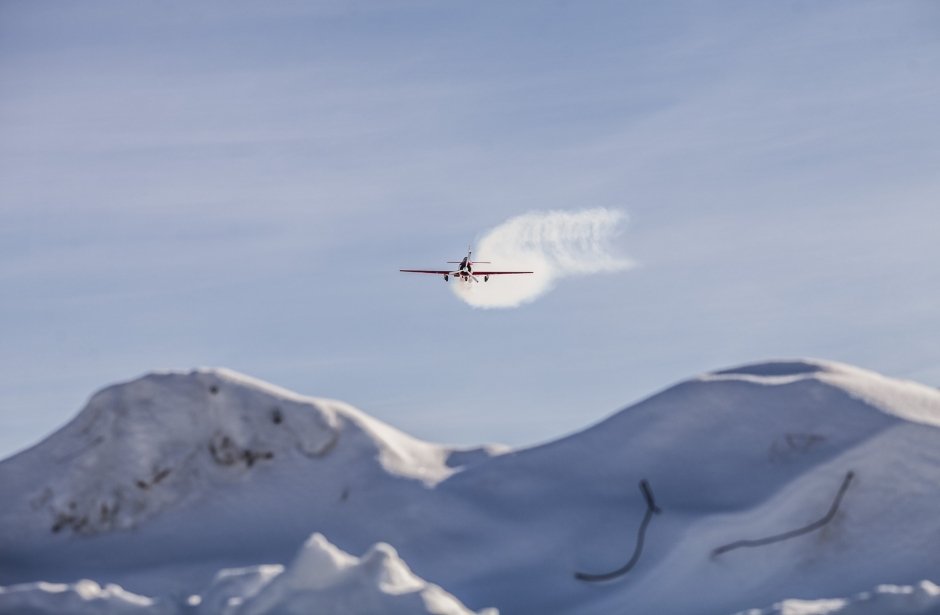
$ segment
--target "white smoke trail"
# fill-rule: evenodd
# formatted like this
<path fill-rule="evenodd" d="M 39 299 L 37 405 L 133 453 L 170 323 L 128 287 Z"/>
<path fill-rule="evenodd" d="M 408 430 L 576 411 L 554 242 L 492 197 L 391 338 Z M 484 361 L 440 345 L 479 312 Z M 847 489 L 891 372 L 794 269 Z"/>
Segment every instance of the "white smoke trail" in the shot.
<path fill-rule="evenodd" d="M 473 258 L 493 263 L 476 266 L 475 270 L 532 270 L 534 275 L 493 276 L 486 282 L 467 284 L 460 282 L 450 285 L 456 295 L 471 306 L 483 308 L 511 308 L 533 301 L 553 288 L 558 280 L 568 276 L 619 271 L 631 268 L 634 262 L 611 254 L 611 241 L 619 232 L 619 226 L 626 218 L 624 212 L 602 208 L 595 208 L 576 212 L 560 211 L 532 212 L 515 217 L 486 232 L 475 248 Z"/>

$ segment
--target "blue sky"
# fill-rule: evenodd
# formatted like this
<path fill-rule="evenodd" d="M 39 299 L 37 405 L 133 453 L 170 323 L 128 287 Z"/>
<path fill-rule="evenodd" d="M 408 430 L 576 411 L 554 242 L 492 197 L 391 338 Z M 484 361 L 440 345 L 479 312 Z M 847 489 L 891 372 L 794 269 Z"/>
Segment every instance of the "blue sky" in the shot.
<path fill-rule="evenodd" d="M 442 442 L 532 444 L 585 426 L 683 377 L 742 362 L 797 355 L 829 358 L 940 385 L 940 35 L 940 6 L 932 2 L 268 2 L 110 2 L 50 3 L 4 0 L 0 16 L 0 455 L 34 443 L 74 415 L 94 389 L 156 369 L 223 365 L 313 396 L 340 398 L 412 434 Z M 437 267 L 504 220 L 529 211 L 623 210 L 629 219 L 614 248 L 638 265 L 626 271 L 565 279 L 536 302 L 507 310 L 474 310 L 445 290 L 443 281 L 399 274 L 399 267 Z"/>

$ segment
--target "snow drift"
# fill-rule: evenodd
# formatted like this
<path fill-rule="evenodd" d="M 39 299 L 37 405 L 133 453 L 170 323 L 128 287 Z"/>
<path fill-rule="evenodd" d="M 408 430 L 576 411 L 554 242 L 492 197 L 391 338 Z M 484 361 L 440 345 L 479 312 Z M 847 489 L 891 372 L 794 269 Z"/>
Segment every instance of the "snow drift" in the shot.
<path fill-rule="evenodd" d="M 306 615 L 312 612 L 321 615 L 474 615 L 455 598 L 444 590 L 417 577 L 399 557 L 392 547 L 383 543 L 375 545 L 361 558 L 354 557 L 331 544 L 320 534 L 313 534 L 288 565 L 264 565 L 219 571 L 210 585 L 200 593 L 189 597 L 185 604 L 153 599 L 128 592 L 119 586 L 110 584 L 103 588 L 94 581 L 84 580 L 71 584 L 31 583 L 0 589 L 0 612 L 22 614 L 31 613 L 109 615 L 172 615 L 185 612 L 209 615 Z M 499 615 L 494 609 L 486 609 L 477 615 Z"/>
<path fill-rule="evenodd" d="M 929 581 L 923 581 L 913 586 L 881 585 L 871 591 L 862 592 L 854 596 L 847 598 L 812 600 L 786 600 L 767 609 L 751 609 L 738 615 L 935 615 L 940 614 L 940 587 Z"/>
<path fill-rule="evenodd" d="M 139 607 L 245 609 L 251 604 L 288 609 L 314 599 L 365 604 L 382 594 L 380 577 L 397 579 L 432 612 L 436 588 L 454 597 L 447 608 L 477 610 L 495 606 L 503 614 L 543 612 L 592 615 L 615 612 L 722 613 L 865 593 L 881 586 L 916 587 L 925 596 L 940 564 L 940 553 L 928 541 L 939 534 L 940 391 L 827 361 L 796 360 L 763 363 L 705 374 L 660 392 L 577 434 L 537 447 L 500 453 L 491 447 L 464 452 L 414 439 L 340 402 L 305 398 L 223 370 L 159 374 L 104 390 L 74 420 L 38 446 L 0 463 L 0 545 L 0 596 L 31 591 L 34 605 L 54 596 L 36 583 L 57 583 L 75 593 L 76 579 L 90 579 L 100 588 L 115 584 Z M 649 506 L 636 485 L 647 480 L 662 512 L 650 518 L 638 560 L 628 573 L 603 583 L 584 582 L 575 573 L 616 571 L 636 551 L 638 532 Z M 358 561 L 341 552 L 367 553 Z"/>
<path fill-rule="evenodd" d="M 0 612 L 19 615 L 38 614 L 101 615 L 173 615 L 179 612 L 178 608 L 171 603 L 133 594 L 114 584 L 103 587 L 93 581 L 85 579 L 71 584 L 61 584 L 40 582 L 20 585 L 0 589 Z"/>
<path fill-rule="evenodd" d="M 332 545 L 321 534 L 313 534 L 288 566 L 265 566 L 221 571 L 203 596 L 191 602 L 199 603 L 199 611 L 207 614 L 238 615 L 259 615 L 270 613 L 307 615 L 314 612 L 320 615 L 418 615 L 424 613 L 439 615 L 471 615 L 470 611 L 444 590 L 417 577 L 399 557 L 391 546 L 383 543 L 375 545 L 361 558 L 354 557 Z M 479 615 L 497 615 L 494 610 L 486 610 Z"/>

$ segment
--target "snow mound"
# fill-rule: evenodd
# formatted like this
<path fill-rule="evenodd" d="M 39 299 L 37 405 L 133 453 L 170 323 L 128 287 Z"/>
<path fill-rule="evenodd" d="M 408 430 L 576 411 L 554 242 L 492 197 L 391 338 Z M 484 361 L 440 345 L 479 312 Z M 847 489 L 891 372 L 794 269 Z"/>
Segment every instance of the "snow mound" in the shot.
<path fill-rule="evenodd" d="M 104 587 L 93 581 L 85 579 L 73 584 L 62 584 L 39 582 L 0 588 L 0 612 L 19 615 L 57 615 L 61 614 L 80 615 L 172 615 L 179 611 L 171 604 L 128 592 L 117 585 L 109 584 Z"/>
<path fill-rule="evenodd" d="M 53 533 L 93 534 L 136 527 L 145 520 L 216 487 L 246 482 L 257 469 L 292 459 L 318 460 L 330 454 L 342 437 L 350 440 L 392 474 L 433 482 L 453 472 L 446 465 L 446 452 L 441 447 L 418 441 L 340 402 L 307 398 L 227 370 L 203 369 L 189 372 L 156 373 L 105 389 L 94 395 L 76 418 L 45 441 L 0 465 L 0 485 L 25 493 L 26 510 L 18 511 L 20 516 L 33 518 Z M 28 477 L 43 477 L 30 484 Z"/>
<path fill-rule="evenodd" d="M 450 594 L 416 576 L 391 546 L 383 543 L 376 544 L 361 558 L 354 557 L 333 545 L 321 534 L 315 533 L 307 541 L 291 563 L 286 566 L 274 565 L 221 571 L 205 594 L 192 602 L 199 603 L 199 612 L 208 615 L 261 615 L 277 613 L 283 615 L 316 613 L 320 615 L 421 615 L 468 615 L 472 613 Z M 495 609 L 487 609 L 480 614 L 497 615 Z"/>
<path fill-rule="evenodd" d="M 786 600 L 766 609 L 750 609 L 737 615 L 930 615 L 940 615 L 940 587 L 933 583 L 925 580 L 914 586 L 880 585 L 874 591 L 862 592 L 850 598 L 840 599 L 800 600 Z"/>

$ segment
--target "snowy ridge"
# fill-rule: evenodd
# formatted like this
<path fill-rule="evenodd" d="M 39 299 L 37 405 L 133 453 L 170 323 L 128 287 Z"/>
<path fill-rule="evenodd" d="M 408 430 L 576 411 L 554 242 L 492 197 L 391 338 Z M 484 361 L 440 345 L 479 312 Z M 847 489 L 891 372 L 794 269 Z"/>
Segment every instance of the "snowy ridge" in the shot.
<path fill-rule="evenodd" d="M 104 391 L 71 423 L 39 445 L 0 464 L 0 516 L 0 586 L 89 579 L 102 586 L 113 583 L 161 608 L 192 595 L 207 609 L 247 609 L 249 604 L 305 604 L 308 598 L 366 603 L 380 594 L 384 578 L 416 599 L 443 588 L 468 610 L 496 607 L 504 615 L 544 612 L 577 615 L 623 612 L 717 614 L 788 602 L 858 595 L 880 586 L 917 587 L 921 596 L 940 569 L 940 552 L 924 542 L 939 533 L 940 391 L 844 365 L 816 360 L 788 360 L 754 364 L 700 375 L 657 393 L 576 434 L 537 447 L 509 452 L 489 447 L 460 451 L 413 439 L 340 402 L 304 398 L 222 370 L 151 375 Z M 635 549 L 638 527 L 649 510 L 638 483 L 648 483 L 662 512 L 650 518 L 642 551 L 628 572 L 602 584 L 579 580 L 575 572 L 600 574 L 621 569 Z M 101 503 L 121 502 L 115 521 L 87 525 L 69 521 L 56 532 L 57 515 L 100 511 Z"/>
<path fill-rule="evenodd" d="M 375 456 L 388 472 L 434 483 L 448 474 L 445 449 L 411 438 L 340 402 L 306 398 L 228 370 L 197 370 L 189 373 L 159 372 L 125 384 L 109 387 L 94 395 L 79 416 L 35 449 L 23 452 L 16 460 L 22 466 L 45 466 L 51 478 L 26 497 L 35 519 L 46 522 L 51 531 L 90 534 L 117 529 L 127 529 L 216 485 L 238 483 L 257 465 L 277 463 L 280 458 L 301 456 L 314 460 L 330 453 L 342 436 L 366 436 L 363 447 L 375 447 Z"/>
<path fill-rule="evenodd" d="M 782 361 L 754 364 L 713 372 L 702 377 L 701 380 L 744 380 L 757 383 L 780 384 L 801 380 L 812 379 L 839 388 L 887 413 L 908 420 L 940 427 L 940 412 L 936 407 L 937 390 L 918 383 L 888 378 L 878 373 L 856 367 L 829 361 L 803 359 L 798 361 Z"/>

